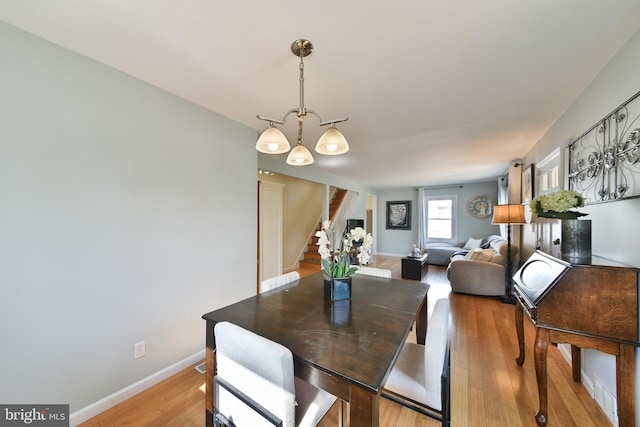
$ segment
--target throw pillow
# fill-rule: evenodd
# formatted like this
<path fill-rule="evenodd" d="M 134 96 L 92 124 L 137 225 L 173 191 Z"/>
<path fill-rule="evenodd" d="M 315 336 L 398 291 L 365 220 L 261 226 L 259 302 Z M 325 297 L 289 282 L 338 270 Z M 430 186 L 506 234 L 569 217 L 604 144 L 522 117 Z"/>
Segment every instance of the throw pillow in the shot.
<path fill-rule="evenodd" d="M 469 238 L 464 247 L 462 248 L 468 250 L 472 250 L 480 247 L 481 243 L 482 243 L 482 239 Z"/>
<path fill-rule="evenodd" d="M 474 249 L 468 253 L 465 257 L 467 259 L 479 261 L 488 262 L 493 258 L 494 253 L 494 249 Z"/>

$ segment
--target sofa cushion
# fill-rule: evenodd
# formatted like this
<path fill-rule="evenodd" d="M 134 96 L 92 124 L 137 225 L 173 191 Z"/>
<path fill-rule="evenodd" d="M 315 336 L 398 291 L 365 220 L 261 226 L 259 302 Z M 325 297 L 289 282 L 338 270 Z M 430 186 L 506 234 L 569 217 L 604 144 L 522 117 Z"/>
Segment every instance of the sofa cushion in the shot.
<path fill-rule="evenodd" d="M 506 239 L 500 238 L 498 239 L 493 239 L 490 245 L 495 252 L 494 256 L 491 262 L 500 264 L 506 267 L 508 262 L 508 243 Z M 519 250 L 517 245 L 511 244 L 511 253 L 512 261 L 516 266 L 518 261 L 517 255 Z"/>
<path fill-rule="evenodd" d="M 482 249 L 478 248 L 471 251 L 465 256 L 465 259 L 488 262 L 493 258 L 494 254 L 494 249 L 491 248 L 487 249 Z"/>
<path fill-rule="evenodd" d="M 507 241 L 503 239 L 496 239 L 492 241 L 491 242 L 490 247 L 498 254 L 505 256 L 507 255 L 508 245 Z"/>
<path fill-rule="evenodd" d="M 479 248 L 482 243 L 482 239 L 476 239 L 472 237 L 468 239 L 466 243 L 463 247 L 463 249 L 470 250 L 476 249 Z"/>

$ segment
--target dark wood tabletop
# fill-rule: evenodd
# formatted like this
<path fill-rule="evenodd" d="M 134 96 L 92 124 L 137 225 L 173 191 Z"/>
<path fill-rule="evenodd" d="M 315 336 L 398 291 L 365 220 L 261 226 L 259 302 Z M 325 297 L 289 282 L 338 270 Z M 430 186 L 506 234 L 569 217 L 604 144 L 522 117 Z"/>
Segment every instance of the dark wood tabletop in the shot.
<path fill-rule="evenodd" d="M 226 307 L 207 313 L 203 317 L 207 322 L 207 369 L 214 366 L 213 353 L 215 346 L 213 327 L 218 321 L 228 321 L 284 345 L 293 352 L 297 376 L 332 393 L 343 400 L 351 403 L 352 426 L 365 425 L 378 425 L 377 415 L 379 393 L 415 319 L 416 320 L 418 341 L 424 344 L 427 316 L 427 293 L 429 285 L 418 282 L 357 275 L 352 278 L 352 300 L 332 302 L 324 298 L 321 272 L 297 281 L 288 286 L 251 297 Z M 206 376 L 213 378 L 213 371 Z"/>

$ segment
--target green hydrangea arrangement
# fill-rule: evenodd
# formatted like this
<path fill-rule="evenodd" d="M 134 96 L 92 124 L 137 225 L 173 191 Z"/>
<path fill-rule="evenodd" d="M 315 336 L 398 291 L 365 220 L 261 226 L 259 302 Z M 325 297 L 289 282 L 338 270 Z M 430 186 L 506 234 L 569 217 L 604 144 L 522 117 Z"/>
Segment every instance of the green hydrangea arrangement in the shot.
<path fill-rule="evenodd" d="M 578 192 L 571 190 L 562 190 L 539 196 L 533 199 L 529 205 L 532 213 L 539 217 L 547 218 L 568 219 L 576 219 L 587 214 L 571 210 L 572 208 L 584 207 L 584 197 Z"/>

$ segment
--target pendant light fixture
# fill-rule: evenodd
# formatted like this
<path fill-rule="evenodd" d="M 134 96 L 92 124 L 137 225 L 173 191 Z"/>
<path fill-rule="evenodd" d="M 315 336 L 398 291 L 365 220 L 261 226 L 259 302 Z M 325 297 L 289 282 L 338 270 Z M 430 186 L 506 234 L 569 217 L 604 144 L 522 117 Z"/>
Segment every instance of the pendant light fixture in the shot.
<path fill-rule="evenodd" d="M 313 110 L 304 107 L 304 67 L 303 58 L 309 55 L 313 50 L 313 46 L 310 41 L 303 39 L 298 39 L 291 44 L 292 53 L 300 58 L 299 72 L 300 92 L 300 102 L 299 107 L 288 111 L 281 120 L 272 119 L 257 114 L 258 119 L 269 122 L 269 126 L 259 137 L 256 144 L 256 149 L 261 152 L 269 154 L 280 154 L 291 150 L 287 158 L 287 163 L 296 166 L 311 165 L 314 161 L 312 154 L 302 143 L 303 129 L 303 123 L 308 113 L 312 114 L 318 119 L 320 126 L 330 125 L 329 129 L 321 136 L 315 147 L 315 151 L 324 155 L 337 155 L 345 153 L 350 149 L 345 138 L 336 127 L 336 123 L 348 121 L 348 117 L 326 121 L 322 121 L 321 117 Z M 297 144 L 292 150 L 286 136 L 274 124 L 284 125 L 289 115 L 294 113 L 298 116 L 298 133 Z"/>

